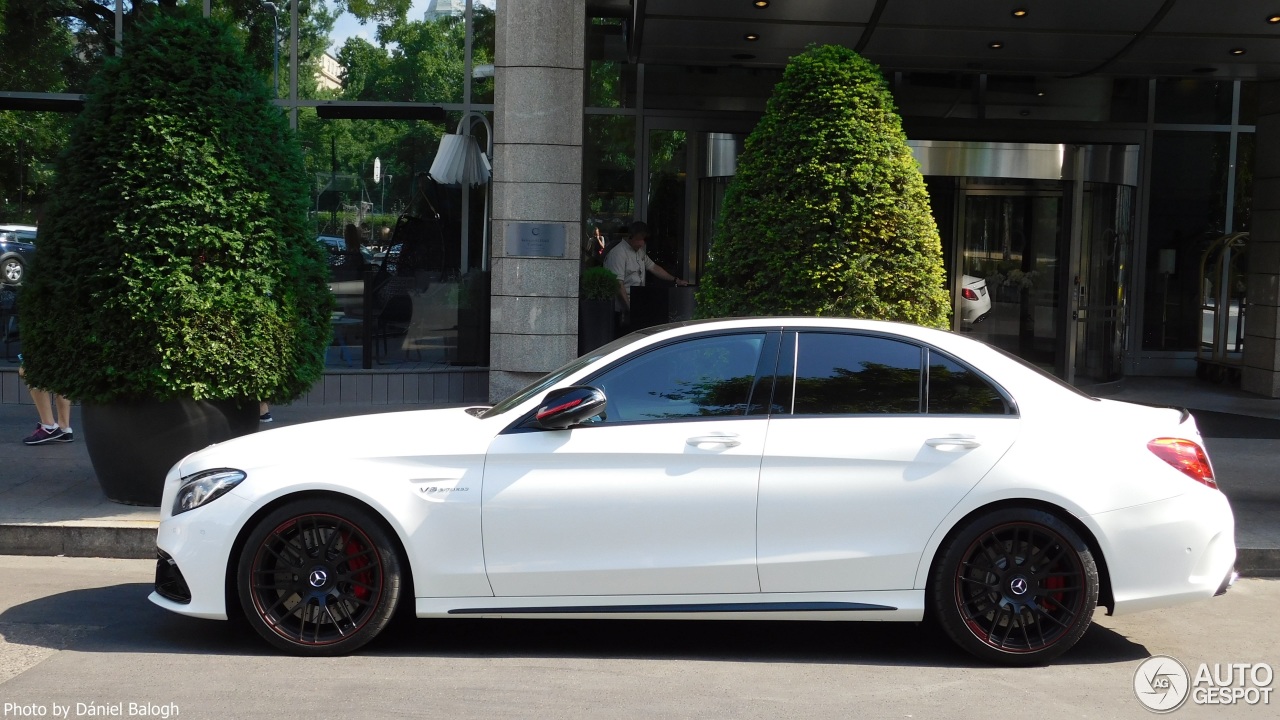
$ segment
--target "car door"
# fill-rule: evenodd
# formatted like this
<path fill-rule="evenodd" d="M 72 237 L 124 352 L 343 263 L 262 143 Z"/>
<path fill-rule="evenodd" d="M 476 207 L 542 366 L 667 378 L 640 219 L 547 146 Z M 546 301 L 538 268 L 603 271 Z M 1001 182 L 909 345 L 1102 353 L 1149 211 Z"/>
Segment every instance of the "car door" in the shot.
<path fill-rule="evenodd" d="M 890 336 L 864 333 L 799 332 L 784 340 L 779 386 L 773 399 L 791 410 L 773 415 L 762 464 L 759 509 L 759 566 L 762 592 L 893 590 L 912 588 L 924 545 L 942 519 L 1010 447 L 1020 426 L 1011 401 L 992 383 L 970 367 L 927 347 Z"/>
<path fill-rule="evenodd" d="M 521 422 L 495 438 L 486 457 L 482 503 L 485 565 L 496 596 L 651 595 L 759 592 L 755 551 L 756 494 L 768 419 L 765 410 L 751 399 L 768 395 L 757 386 L 758 366 L 767 363 L 770 383 L 780 334 L 757 331 L 685 338 L 657 347 L 641 350 L 586 382 L 607 395 L 606 415 L 601 420 L 565 430 L 539 430 Z"/>

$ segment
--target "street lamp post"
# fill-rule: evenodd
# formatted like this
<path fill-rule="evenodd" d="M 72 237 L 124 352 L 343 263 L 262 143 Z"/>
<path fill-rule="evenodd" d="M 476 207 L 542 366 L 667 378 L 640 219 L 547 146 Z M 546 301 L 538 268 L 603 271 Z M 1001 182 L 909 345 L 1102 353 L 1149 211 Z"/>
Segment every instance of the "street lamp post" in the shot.
<path fill-rule="evenodd" d="M 262 6 L 273 14 L 273 77 L 274 97 L 278 99 L 279 95 L 279 25 L 278 21 L 279 15 L 279 8 L 275 3 L 268 0 L 262 0 Z"/>

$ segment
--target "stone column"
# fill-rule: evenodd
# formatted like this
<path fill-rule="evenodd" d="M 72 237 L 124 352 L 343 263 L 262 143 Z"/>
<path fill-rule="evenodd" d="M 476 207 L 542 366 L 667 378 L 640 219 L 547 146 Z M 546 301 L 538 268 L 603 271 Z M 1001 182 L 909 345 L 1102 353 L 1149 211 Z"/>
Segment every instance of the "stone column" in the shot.
<path fill-rule="evenodd" d="M 499 0 L 497 38 L 497 81 L 494 88 L 493 277 L 493 312 L 489 327 L 489 399 L 496 401 L 577 356 L 577 280 L 582 232 L 582 65 L 586 10 L 585 0 Z M 516 223 L 558 224 L 564 227 L 564 252 L 557 259 L 507 255 L 507 232 Z"/>
<path fill-rule="evenodd" d="M 1280 82 L 1259 83 L 1259 102 L 1253 175 L 1252 225 L 1248 245 L 1248 267 L 1247 306 L 1241 387 L 1245 391 L 1269 397 L 1280 397 Z"/>
<path fill-rule="evenodd" d="M 496 35 L 495 138 L 493 170 L 492 257 L 492 299 L 489 395 L 494 402 L 576 356 L 579 259 L 581 248 L 581 188 L 583 117 L 585 0 L 498 0 Z M 508 229 L 515 223 L 559 224 L 564 227 L 564 253 L 558 257 L 508 257 L 506 243 Z"/>

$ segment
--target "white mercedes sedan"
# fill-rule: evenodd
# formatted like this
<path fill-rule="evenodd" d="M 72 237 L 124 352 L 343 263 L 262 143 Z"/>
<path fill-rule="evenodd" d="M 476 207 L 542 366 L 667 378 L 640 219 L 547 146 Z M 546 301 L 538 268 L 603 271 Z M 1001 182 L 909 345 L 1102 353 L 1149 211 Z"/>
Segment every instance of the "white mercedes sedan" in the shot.
<path fill-rule="evenodd" d="M 1225 591 L 1234 577 L 1233 515 L 1188 412 L 1091 398 L 995 348 L 953 333 L 893 323 L 828 318 L 758 318 L 692 322 L 642 330 L 579 358 L 496 405 L 361 416 L 279 428 L 208 447 L 179 461 L 165 480 L 154 603 L 180 614 L 217 620 L 242 613 L 268 643 L 300 656 L 349 653 L 376 637 L 403 602 L 424 618 L 720 619 L 921 621 L 928 615 L 961 647 L 986 661 L 1018 665 L 1045 663 L 1070 648 L 1086 630 L 1098 605 L 1119 614 L 1206 599 Z"/>

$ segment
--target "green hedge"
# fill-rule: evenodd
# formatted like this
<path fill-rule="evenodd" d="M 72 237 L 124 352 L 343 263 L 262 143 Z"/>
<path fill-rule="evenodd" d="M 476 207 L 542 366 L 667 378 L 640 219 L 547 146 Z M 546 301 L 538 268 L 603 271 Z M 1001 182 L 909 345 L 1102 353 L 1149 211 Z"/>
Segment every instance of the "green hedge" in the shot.
<path fill-rule="evenodd" d="M 940 242 L 921 174 L 908 146 L 890 94 L 876 66 L 845 47 L 815 47 L 792 59 L 768 104 L 766 113 L 746 141 L 734 179 L 727 188 L 722 217 L 715 232 L 705 273 L 700 279 L 697 310 L 701 316 L 799 315 L 848 316 L 894 320 L 944 328 L 950 312 L 950 297 L 945 288 Z"/>
<path fill-rule="evenodd" d="M 258 399 L 285 402 L 303 395 L 323 372 L 331 303 L 323 254 L 308 221 L 309 187 L 299 148 L 283 114 L 270 101 L 270 90 L 246 63 L 239 43 L 227 26 L 179 7 L 140 27 L 125 39 L 123 58 L 110 60 L 91 85 L 85 109 L 73 124 L 69 144 L 60 158 L 24 300 L 22 330 L 29 382 L 79 400 L 99 403 L 122 399 Z"/>

